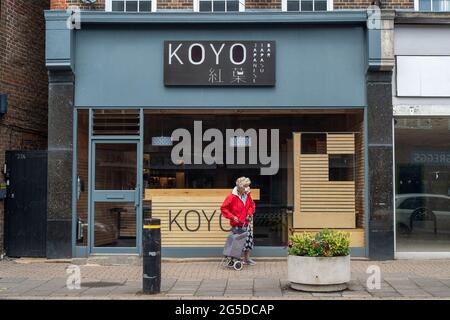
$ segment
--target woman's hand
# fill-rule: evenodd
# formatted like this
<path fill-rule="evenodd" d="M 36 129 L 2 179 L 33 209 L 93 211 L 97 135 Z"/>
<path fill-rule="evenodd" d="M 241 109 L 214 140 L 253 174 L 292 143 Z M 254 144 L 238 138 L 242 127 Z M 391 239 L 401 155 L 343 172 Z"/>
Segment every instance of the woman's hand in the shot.
<path fill-rule="evenodd" d="M 237 222 L 235 223 L 239 222 L 239 221 L 238 217 L 234 216 L 233 218 L 234 222 Z"/>

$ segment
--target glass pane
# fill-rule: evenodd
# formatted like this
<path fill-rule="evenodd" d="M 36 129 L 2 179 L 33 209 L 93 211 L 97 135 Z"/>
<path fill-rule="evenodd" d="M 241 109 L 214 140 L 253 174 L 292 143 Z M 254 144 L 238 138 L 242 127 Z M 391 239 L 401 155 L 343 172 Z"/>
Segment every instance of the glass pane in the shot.
<path fill-rule="evenodd" d="M 152 2 L 150 1 L 140 1 L 139 4 L 139 11 L 142 12 L 151 12 L 151 6 Z"/>
<path fill-rule="evenodd" d="M 234 1 L 235 0 L 231 1 L 227 1 L 227 11 L 232 11 L 236 12 L 239 11 L 239 1 Z"/>
<path fill-rule="evenodd" d="M 311 0 L 302 0 L 301 3 L 301 11 L 313 11 L 313 1 Z"/>
<path fill-rule="evenodd" d="M 88 218 L 88 152 L 89 138 L 88 140 L 89 133 L 88 129 L 89 123 L 89 114 L 88 110 L 79 110 L 78 115 L 77 149 L 77 190 L 76 197 L 77 203 L 76 242 L 78 246 L 86 246 L 87 242 L 88 228 L 87 230 Z"/>
<path fill-rule="evenodd" d="M 419 0 L 419 11 L 431 11 L 431 0 Z"/>
<path fill-rule="evenodd" d="M 354 155 L 352 154 L 340 155 L 336 155 L 332 154 L 334 155 L 329 155 L 329 181 L 354 181 Z"/>
<path fill-rule="evenodd" d="M 395 125 L 396 207 L 397 250 L 405 252 L 437 252 L 450 251 L 450 133 L 450 118 L 421 118 L 417 119 L 398 118 Z"/>
<path fill-rule="evenodd" d="M 136 247 L 136 213 L 134 203 L 118 203 L 96 202 L 94 208 L 94 215 L 95 219 L 94 232 L 94 247 Z"/>
<path fill-rule="evenodd" d="M 124 1 L 112 1 L 112 11 L 124 11 Z"/>
<path fill-rule="evenodd" d="M 433 11 L 441 12 L 448 11 L 450 10 L 450 1 L 448 0 L 433 0 L 432 3 L 433 7 Z"/>
<path fill-rule="evenodd" d="M 326 11 L 327 9 L 327 1 L 315 1 L 314 6 L 314 10 L 317 11 Z"/>
<path fill-rule="evenodd" d="M 126 4 L 126 11 L 129 12 L 137 12 L 138 10 L 138 1 L 127 1 Z"/>
<path fill-rule="evenodd" d="M 206 0 L 208 1 L 200 1 L 200 6 L 199 8 L 200 12 L 211 12 L 212 10 L 212 4 L 210 0 Z"/>
<path fill-rule="evenodd" d="M 318 134 L 302 133 L 301 138 L 301 153 L 304 154 L 326 154 L 327 152 L 327 135 L 325 134 Z"/>
<path fill-rule="evenodd" d="M 137 160 L 137 144 L 96 144 L 95 157 L 95 190 L 133 190 L 136 188 Z"/>
<path fill-rule="evenodd" d="M 259 193 L 259 199 L 255 200 L 256 208 L 253 225 L 255 245 L 264 246 L 284 246 L 287 240 L 288 232 L 292 219 L 294 167 L 293 146 L 293 132 L 352 132 L 357 128 L 363 128 L 363 114 L 306 115 L 290 114 L 221 114 L 211 111 L 202 114 L 170 113 L 162 113 L 146 110 L 144 120 L 143 184 L 144 208 L 144 216 L 162 219 L 163 232 L 167 232 L 168 241 L 177 241 L 181 235 L 186 246 L 203 241 L 202 237 L 209 232 L 215 232 L 214 239 L 218 246 L 222 246 L 227 232 L 219 230 L 229 229 L 229 221 L 225 219 L 220 220 L 220 202 L 230 193 L 238 177 L 245 176 L 251 179 L 252 197 Z M 249 162 L 249 152 L 261 142 L 259 129 L 266 129 L 269 142 L 273 128 L 279 129 L 279 159 L 279 170 L 273 175 L 261 175 L 260 169 L 267 166 L 261 164 L 259 156 L 255 165 Z M 194 122 L 201 122 L 203 134 L 210 129 L 217 129 L 223 138 L 218 150 L 217 159 L 223 159 L 223 163 L 208 162 L 215 156 L 206 150 L 212 141 L 203 141 L 201 163 L 194 164 Z M 355 163 L 356 210 L 355 214 L 358 228 L 364 228 L 364 169 L 362 157 L 364 147 L 362 135 L 357 135 L 355 146 L 357 153 Z M 186 129 L 191 135 L 186 144 L 192 148 L 181 151 L 181 157 L 172 158 L 172 153 L 180 142 L 168 143 L 173 132 L 180 128 Z M 257 131 L 257 137 L 250 139 L 227 139 L 226 134 L 227 129 L 235 130 L 238 128 L 245 130 L 253 128 Z M 313 150 L 326 153 L 326 135 L 322 134 L 315 139 Z M 175 197 L 183 194 L 184 203 L 164 202 L 164 197 Z M 197 201 L 202 195 L 215 201 L 211 205 L 206 198 L 200 210 Z M 236 163 L 238 152 L 244 152 L 246 160 L 243 164 Z M 233 163 L 226 163 L 226 157 L 230 149 L 235 155 Z M 266 154 L 272 154 L 273 147 L 270 143 Z M 187 226 L 194 231 L 186 230 L 186 219 L 192 222 Z M 328 176 L 328 166 L 322 176 Z M 217 191 L 221 198 L 217 200 Z M 189 198 L 189 194 L 196 195 Z"/>
<path fill-rule="evenodd" d="M 225 1 L 218 0 L 214 0 L 213 3 L 213 11 L 216 12 L 224 12 L 225 10 Z"/>
<path fill-rule="evenodd" d="M 297 0 L 293 0 L 295 1 L 288 0 L 287 3 L 287 11 L 299 11 L 299 1 Z"/>

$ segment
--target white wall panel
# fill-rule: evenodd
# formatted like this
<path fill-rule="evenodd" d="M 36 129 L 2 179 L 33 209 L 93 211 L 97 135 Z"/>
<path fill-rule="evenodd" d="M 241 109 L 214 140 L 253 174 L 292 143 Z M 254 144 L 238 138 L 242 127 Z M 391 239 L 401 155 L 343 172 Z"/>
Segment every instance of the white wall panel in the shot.
<path fill-rule="evenodd" d="M 397 96 L 402 97 L 450 97 L 450 56 L 397 56 L 397 68 L 396 72 L 397 82 Z"/>

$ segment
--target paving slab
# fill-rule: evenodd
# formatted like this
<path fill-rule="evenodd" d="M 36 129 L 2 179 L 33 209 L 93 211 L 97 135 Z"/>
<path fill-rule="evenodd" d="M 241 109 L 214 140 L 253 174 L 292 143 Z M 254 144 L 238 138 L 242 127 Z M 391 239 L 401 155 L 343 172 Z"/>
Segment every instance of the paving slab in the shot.
<path fill-rule="evenodd" d="M 420 298 L 421 297 L 431 297 L 432 295 L 428 293 L 423 290 L 419 289 L 399 289 L 398 292 L 404 297 Z"/>
<path fill-rule="evenodd" d="M 210 297 L 222 296 L 224 295 L 224 291 L 197 291 L 195 294 L 195 296 L 212 296 Z"/>
<path fill-rule="evenodd" d="M 436 289 L 432 288 L 434 289 L 425 289 L 423 290 L 430 294 L 434 297 L 450 297 L 450 290 L 449 288 L 445 289 Z"/>
<path fill-rule="evenodd" d="M 224 296 L 253 296 L 253 290 L 227 290 L 226 292 L 225 290 Z"/>
<path fill-rule="evenodd" d="M 254 292 L 254 296 L 261 297 L 279 297 L 283 296 L 281 289 L 276 290 L 270 289 L 272 290 L 258 290 L 255 288 Z"/>
<path fill-rule="evenodd" d="M 25 281 L 29 278 L 23 278 L 25 277 L 20 278 L 10 277 L 3 277 L 5 278 L 0 278 L 0 284 L 9 283 L 20 283 Z"/>
<path fill-rule="evenodd" d="M 342 296 L 344 297 L 361 298 L 371 298 L 372 296 L 371 294 L 366 291 L 360 291 L 362 290 L 356 291 L 349 291 L 351 290 L 342 292 Z"/>
<path fill-rule="evenodd" d="M 327 292 L 314 293 L 316 292 L 312 293 L 312 296 L 315 297 L 342 297 L 342 293 L 341 292 L 325 293 Z"/>

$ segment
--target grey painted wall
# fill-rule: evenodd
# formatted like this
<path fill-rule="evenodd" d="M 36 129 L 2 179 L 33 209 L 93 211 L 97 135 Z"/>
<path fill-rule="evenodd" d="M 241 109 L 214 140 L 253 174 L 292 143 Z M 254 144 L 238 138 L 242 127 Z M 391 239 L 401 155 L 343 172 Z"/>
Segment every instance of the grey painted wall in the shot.
<path fill-rule="evenodd" d="M 192 25 L 188 26 L 148 25 L 130 27 L 106 25 L 101 26 L 87 25 L 75 33 L 75 105 L 79 107 L 151 107 L 158 108 L 181 107 L 203 108 L 224 107 L 236 108 L 243 107 L 345 107 L 366 106 L 365 76 L 367 65 L 366 35 L 363 27 L 355 26 L 330 26 L 282 25 L 267 27 L 236 25 L 223 26 L 211 24 L 207 27 Z M 276 86 L 259 88 L 164 87 L 163 82 L 163 40 L 276 40 Z"/>

